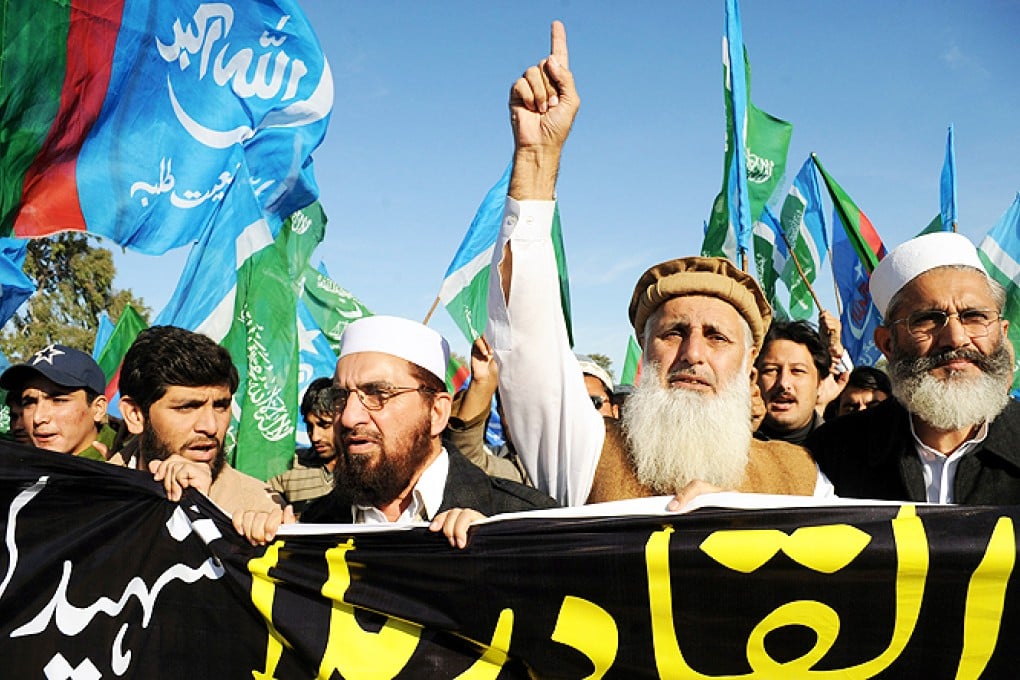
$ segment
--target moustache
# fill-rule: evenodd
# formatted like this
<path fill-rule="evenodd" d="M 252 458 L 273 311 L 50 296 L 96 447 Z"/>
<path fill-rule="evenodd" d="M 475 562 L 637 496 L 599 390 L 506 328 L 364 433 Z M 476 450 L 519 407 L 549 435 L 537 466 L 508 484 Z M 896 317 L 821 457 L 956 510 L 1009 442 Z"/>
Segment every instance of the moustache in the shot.
<path fill-rule="evenodd" d="M 989 372 L 993 367 L 994 362 L 992 356 L 983 354 L 975 349 L 963 348 L 944 350 L 931 355 L 918 357 L 913 363 L 916 370 L 923 371 L 929 371 L 954 361 L 964 360 L 972 363 L 983 372 Z"/>

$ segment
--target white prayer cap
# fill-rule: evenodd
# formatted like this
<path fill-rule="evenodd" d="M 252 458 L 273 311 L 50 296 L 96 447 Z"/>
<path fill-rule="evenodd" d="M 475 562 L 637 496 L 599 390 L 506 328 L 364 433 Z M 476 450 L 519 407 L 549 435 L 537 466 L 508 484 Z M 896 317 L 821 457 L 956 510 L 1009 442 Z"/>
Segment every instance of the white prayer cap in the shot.
<path fill-rule="evenodd" d="M 967 237 L 954 232 L 937 232 L 919 236 L 901 244 L 880 261 L 870 277 L 869 287 L 873 301 L 883 317 L 887 317 L 889 303 L 900 290 L 916 277 L 938 267 L 961 265 L 972 267 L 987 275 L 975 247 Z"/>
<path fill-rule="evenodd" d="M 354 321 L 347 326 L 342 335 L 339 358 L 361 352 L 377 352 L 389 354 L 413 363 L 428 371 L 445 383 L 450 350 L 448 343 L 437 331 L 415 321 L 391 316 L 369 316 Z"/>
<path fill-rule="evenodd" d="M 591 375 L 600 381 L 609 395 L 613 395 L 614 387 L 612 379 L 609 373 L 603 368 L 593 361 L 590 356 L 577 354 L 576 357 L 584 375 Z"/>

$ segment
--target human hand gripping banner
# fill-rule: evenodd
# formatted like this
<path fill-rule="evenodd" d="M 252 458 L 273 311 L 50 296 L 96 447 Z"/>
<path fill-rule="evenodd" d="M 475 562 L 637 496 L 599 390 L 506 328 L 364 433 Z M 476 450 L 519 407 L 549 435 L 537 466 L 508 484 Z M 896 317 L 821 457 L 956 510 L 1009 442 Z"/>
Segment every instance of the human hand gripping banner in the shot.
<path fill-rule="evenodd" d="M 565 517 L 562 512 L 479 525 L 465 550 L 456 550 L 423 527 L 364 532 L 342 525 L 299 526 L 266 548 L 254 549 L 233 532 L 228 520 L 204 496 L 189 490 L 180 504 L 169 503 L 147 474 L 4 443 L 0 448 L 0 514 L 5 541 L 0 556 L 0 651 L 5 677 L 86 678 L 612 678 L 1013 677 L 1018 656 L 1014 643 L 1020 626 L 1015 574 L 1017 507 L 864 506 L 753 510 L 702 509 L 688 515 Z"/>

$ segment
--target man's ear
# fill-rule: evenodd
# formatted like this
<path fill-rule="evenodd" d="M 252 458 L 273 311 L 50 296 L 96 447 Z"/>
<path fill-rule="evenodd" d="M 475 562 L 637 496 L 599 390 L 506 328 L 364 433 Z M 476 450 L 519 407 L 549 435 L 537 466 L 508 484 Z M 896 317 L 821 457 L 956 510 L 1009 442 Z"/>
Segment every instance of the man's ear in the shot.
<path fill-rule="evenodd" d="M 92 418 L 95 423 L 104 422 L 108 403 L 108 401 L 105 395 L 98 395 L 89 406 L 92 412 Z"/>
<path fill-rule="evenodd" d="M 434 395 L 433 403 L 430 411 L 431 421 L 431 436 L 440 436 L 445 429 L 451 413 L 452 407 L 452 396 L 447 392 L 441 392 Z"/>
<path fill-rule="evenodd" d="M 123 421 L 131 434 L 139 434 L 143 431 L 145 423 L 145 417 L 142 409 L 132 398 L 122 395 L 119 404 Z"/>
<path fill-rule="evenodd" d="M 880 325 L 875 328 L 873 336 L 876 347 L 880 350 L 887 359 L 892 357 L 892 330 L 884 325 Z"/>

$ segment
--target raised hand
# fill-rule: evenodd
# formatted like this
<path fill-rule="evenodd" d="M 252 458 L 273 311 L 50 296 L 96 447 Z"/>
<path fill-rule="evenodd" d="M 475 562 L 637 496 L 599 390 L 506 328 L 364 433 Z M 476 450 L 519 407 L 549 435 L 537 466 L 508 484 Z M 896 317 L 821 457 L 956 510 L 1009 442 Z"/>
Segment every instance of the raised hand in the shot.
<path fill-rule="evenodd" d="M 560 153 L 575 118 L 580 102 L 569 67 L 569 59 L 565 28 L 561 22 L 554 21 L 551 28 L 551 47 L 549 56 L 527 70 L 512 86 L 509 103 L 511 123 L 515 141 L 514 171 L 510 183 L 510 197 L 521 200 L 548 200 L 553 198 Z"/>

